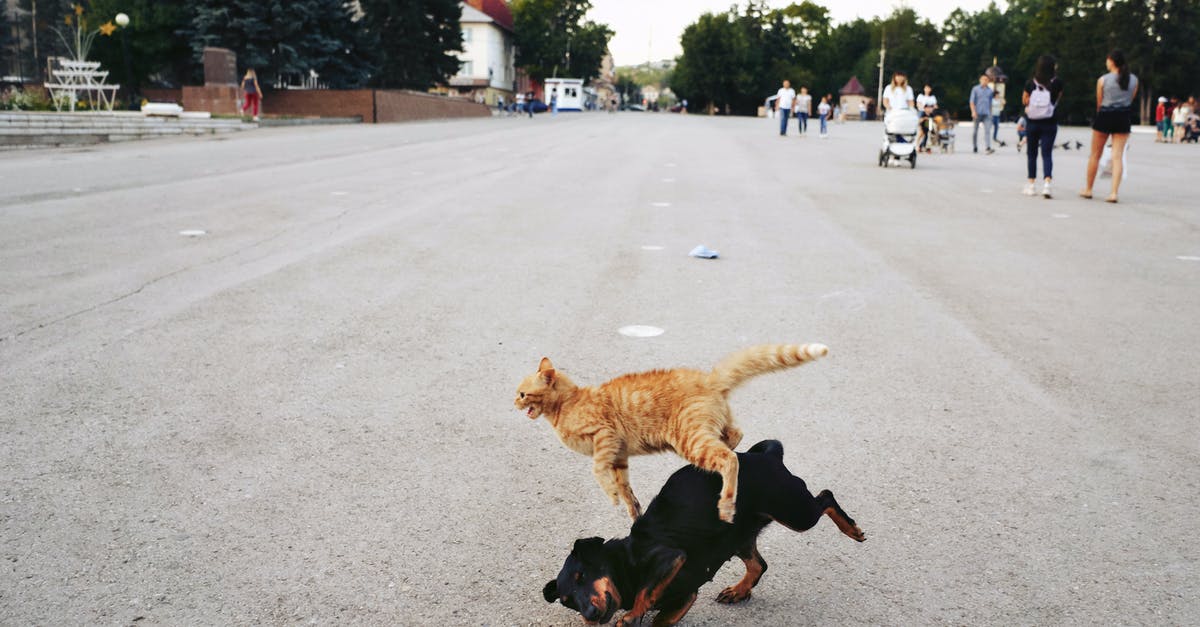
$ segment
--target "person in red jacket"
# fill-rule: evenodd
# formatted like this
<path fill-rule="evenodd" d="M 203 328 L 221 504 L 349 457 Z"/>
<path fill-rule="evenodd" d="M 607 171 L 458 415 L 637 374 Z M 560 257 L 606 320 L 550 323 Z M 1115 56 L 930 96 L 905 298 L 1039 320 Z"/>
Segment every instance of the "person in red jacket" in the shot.
<path fill-rule="evenodd" d="M 1156 143 L 1162 143 L 1164 139 L 1164 119 L 1169 123 L 1166 114 L 1166 107 L 1167 99 L 1164 97 L 1159 97 L 1157 106 L 1155 111 L 1156 131 Z"/>

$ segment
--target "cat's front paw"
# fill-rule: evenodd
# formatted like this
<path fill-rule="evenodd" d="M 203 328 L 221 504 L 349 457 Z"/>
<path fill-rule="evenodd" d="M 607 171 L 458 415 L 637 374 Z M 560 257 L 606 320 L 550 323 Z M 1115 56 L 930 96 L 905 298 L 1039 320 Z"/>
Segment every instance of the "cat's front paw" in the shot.
<path fill-rule="evenodd" d="M 734 521 L 734 517 L 736 505 L 735 501 L 732 499 L 721 499 L 718 504 L 718 511 L 720 520 L 732 524 Z"/>

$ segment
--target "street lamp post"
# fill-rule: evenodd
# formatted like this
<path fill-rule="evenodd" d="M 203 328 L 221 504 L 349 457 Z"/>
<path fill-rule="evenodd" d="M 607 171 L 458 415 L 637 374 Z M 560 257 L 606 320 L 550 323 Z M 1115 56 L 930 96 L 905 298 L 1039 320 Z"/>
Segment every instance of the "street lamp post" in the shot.
<path fill-rule="evenodd" d="M 130 19 L 128 15 L 122 12 L 117 14 L 114 18 L 114 22 L 121 28 L 122 54 L 125 73 L 126 92 L 128 99 L 128 106 L 130 110 L 137 110 L 140 108 L 136 102 L 137 96 L 137 90 L 134 84 L 133 74 L 131 68 L 127 37 L 127 27 L 130 23 Z"/>

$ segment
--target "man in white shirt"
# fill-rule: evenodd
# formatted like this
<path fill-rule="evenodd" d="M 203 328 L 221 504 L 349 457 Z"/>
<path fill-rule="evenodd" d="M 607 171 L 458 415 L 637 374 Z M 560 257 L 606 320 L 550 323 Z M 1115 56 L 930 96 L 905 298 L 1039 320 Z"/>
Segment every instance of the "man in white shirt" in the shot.
<path fill-rule="evenodd" d="M 780 119 L 780 136 L 786 136 L 786 131 L 788 123 L 789 115 L 793 107 L 796 96 L 795 92 L 791 87 L 790 81 L 785 79 L 780 90 L 777 92 L 775 104 L 775 108 Z"/>

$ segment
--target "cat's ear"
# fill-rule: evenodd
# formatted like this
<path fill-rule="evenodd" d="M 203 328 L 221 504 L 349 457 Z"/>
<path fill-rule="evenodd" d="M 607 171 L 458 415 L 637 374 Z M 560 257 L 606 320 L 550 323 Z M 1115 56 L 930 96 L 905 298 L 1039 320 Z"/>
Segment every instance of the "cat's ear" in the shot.
<path fill-rule="evenodd" d="M 543 357 L 539 365 L 539 376 L 545 384 L 550 385 L 554 383 L 556 376 L 556 372 L 553 365 L 549 359 L 545 357 Z"/>

